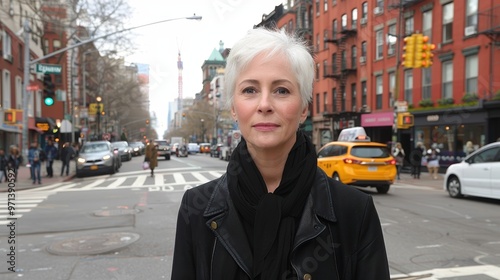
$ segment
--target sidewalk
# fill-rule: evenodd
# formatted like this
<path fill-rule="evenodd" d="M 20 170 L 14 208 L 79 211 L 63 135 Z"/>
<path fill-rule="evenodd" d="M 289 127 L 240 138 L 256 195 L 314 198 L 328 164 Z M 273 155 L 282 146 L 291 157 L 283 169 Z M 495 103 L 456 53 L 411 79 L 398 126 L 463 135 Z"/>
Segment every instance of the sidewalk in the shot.
<path fill-rule="evenodd" d="M 444 176 L 446 174 L 440 173 L 438 175 L 438 179 L 433 179 L 429 173 L 427 172 L 421 172 L 420 177 L 420 179 L 415 179 L 408 173 L 404 172 L 400 174 L 400 180 L 395 179 L 395 184 L 399 183 L 408 184 L 419 186 L 424 186 L 436 188 L 441 189 L 443 188 L 443 184 Z"/>
<path fill-rule="evenodd" d="M 59 160 L 55 160 L 53 163 L 53 173 L 54 173 L 52 178 L 47 177 L 46 162 L 42 163 L 41 170 L 41 184 L 33 184 L 30 178 L 30 169 L 24 164 L 19 168 L 18 173 L 17 182 L 15 183 L 15 187 L 16 191 L 27 189 L 34 189 L 38 187 L 41 187 L 56 183 L 65 182 L 71 180 L 76 174 L 75 168 L 76 170 L 75 163 L 72 161 L 70 164 L 70 169 L 69 176 L 64 175 L 60 176 L 61 172 L 62 162 Z M 5 192 L 7 189 L 7 183 L 3 182 L 0 185 L 0 192 Z"/>

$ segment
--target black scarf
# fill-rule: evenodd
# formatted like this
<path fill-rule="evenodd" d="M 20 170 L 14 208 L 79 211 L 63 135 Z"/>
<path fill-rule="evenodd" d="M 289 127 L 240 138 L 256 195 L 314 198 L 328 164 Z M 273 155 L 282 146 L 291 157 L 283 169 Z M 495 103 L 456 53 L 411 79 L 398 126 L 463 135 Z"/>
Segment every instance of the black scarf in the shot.
<path fill-rule="evenodd" d="M 253 250 L 253 274 L 252 279 L 282 279 L 286 275 L 295 275 L 290 265 L 290 256 L 296 232 L 296 222 L 300 217 L 313 183 L 317 168 L 317 160 L 313 145 L 307 136 L 299 130 L 296 135 L 296 141 L 287 158 L 279 187 L 272 193 L 268 193 L 266 185 L 260 173 L 250 155 L 244 138 L 239 144 L 233 153 L 227 168 L 229 193 L 238 212 L 247 226 L 246 231 Z"/>

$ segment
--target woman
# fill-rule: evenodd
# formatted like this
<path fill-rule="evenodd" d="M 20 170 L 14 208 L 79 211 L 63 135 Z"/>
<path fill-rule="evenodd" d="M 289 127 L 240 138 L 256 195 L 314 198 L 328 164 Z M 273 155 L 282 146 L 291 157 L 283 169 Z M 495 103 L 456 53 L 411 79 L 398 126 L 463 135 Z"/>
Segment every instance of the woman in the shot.
<path fill-rule="evenodd" d="M 405 153 L 400 142 L 397 142 L 394 149 L 393 154 L 396 160 L 397 174 L 397 179 L 400 180 L 400 174 L 404 163 Z"/>
<path fill-rule="evenodd" d="M 410 156 L 411 160 L 412 168 L 412 172 L 411 174 L 413 178 L 418 179 L 420 178 L 421 169 L 423 156 L 424 152 L 423 143 L 421 142 L 417 142 L 416 146 L 413 150 Z"/>
<path fill-rule="evenodd" d="M 150 141 L 146 147 L 145 154 L 145 162 L 146 160 L 149 164 L 149 168 L 151 171 L 151 177 L 155 176 L 154 175 L 154 170 L 157 166 L 158 162 L 157 159 L 158 153 L 157 146 L 152 139 Z"/>
<path fill-rule="evenodd" d="M 235 44 L 227 60 L 225 86 L 233 118 L 239 125 L 243 138 L 233 153 L 225 174 L 217 179 L 185 192 L 178 216 L 172 275 L 172 280 L 201 279 L 261 279 L 375 279 L 379 280 L 390 279 L 385 247 L 379 219 L 371 197 L 353 188 L 349 188 L 328 177 L 318 168 L 315 150 L 310 140 L 298 128 L 307 117 L 314 76 L 314 61 L 304 43 L 279 31 L 271 31 L 259 28 L 250 31 L 247 36 Z"/>
<path fill-rule="evenodd" d="M 17 180 L 18 172 L 19 168 L 22 163 L 23 159 L 19 151 L 19 148 L 15 145 L 11 145 L 9 148 L 9 155 L 8 155 L 6 160 L 7 164 L 6 166 L 7 176 L 7 181 L 10 182 L 16 182 Z"/>
<path fill-rule="evenodd" d="M 431 147 L 426 153 L 427 161 L 427 167 L 430 174 L 433 179 L 436 180 L 438 179 L 438 174 L 440 165 L 439 164 L 440 155 L 440 151 L 437 147 L 437 143 L 433 143 Z"/>

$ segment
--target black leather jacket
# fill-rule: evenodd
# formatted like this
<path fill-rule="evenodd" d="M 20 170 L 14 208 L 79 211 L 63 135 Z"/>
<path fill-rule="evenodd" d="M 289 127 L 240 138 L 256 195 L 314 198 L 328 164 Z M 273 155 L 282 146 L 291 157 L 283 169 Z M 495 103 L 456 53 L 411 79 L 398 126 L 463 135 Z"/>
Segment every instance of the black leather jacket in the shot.
<path fill-rule="evenodd" d="M 371 197 L 356 189 L 344 185 L 327 177 L 325 173 L 318 169 L 317 175 L 299 223 L 291 257 L 291 263 L 299 279 L 326 279 L 331 280 L 338 279 L 381 280 L 390 279 L 387 256 L 380 222 Z M 172 276 L 171 280 L 211 280 L 230 279 L 225 273 L 225 266 L 228 261 L 235 262 L 240 270 L 235 279 L 251 279 L 252 263 L 252 251 L 246 239 L 243 227 L 229 195 L 226 175 L 222 177 L 187 191 L 183 197 L 178 217 Z M 285 277 L 282 279 L 294 279 Z"/>

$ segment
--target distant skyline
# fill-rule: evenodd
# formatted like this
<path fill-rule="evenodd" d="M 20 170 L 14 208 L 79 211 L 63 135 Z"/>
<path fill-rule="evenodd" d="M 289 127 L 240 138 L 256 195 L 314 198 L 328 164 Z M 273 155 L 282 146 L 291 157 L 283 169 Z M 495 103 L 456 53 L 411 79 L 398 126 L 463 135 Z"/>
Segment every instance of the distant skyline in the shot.
<path fill-rule="evenodd" d="M 231 48 L 233 44 L 262 19 L 262 15 L 272 12 L 282 1 L 257 0 L 253 1 L 233 0 L 212 0 L 176 1 L 174 6 L 171 1 L 151 0 L 128 0 L 133 12 L 132 21 L 127 25 L 131 27 L 169 19 L 190 16 L 194 14 L 202 16 L 202 21 L 188 20 L 179 20 L 162 23 L 138 29 L 133 32 L 138 51 L 133 55 L 125 58 L 128 63 L 149 64 L 149 91 L 151 103 L 150 110 L 155 112 L 158 118 L 167 125 L 168 102 L 174 101 L 178 95 L 178 79 L 177 62 L 178 52 L 181 53 L 183 64 L 183 98 L 193 97 L 202 90 L 202 74 L 201 67 L 204 61 L 208 59 L 214 48 L 219 50 L 219 41 L 223 40 L 224 48 Z M 158 133 L 162 133 L 161 129 L 167 129 L 158 127 Z"/>

